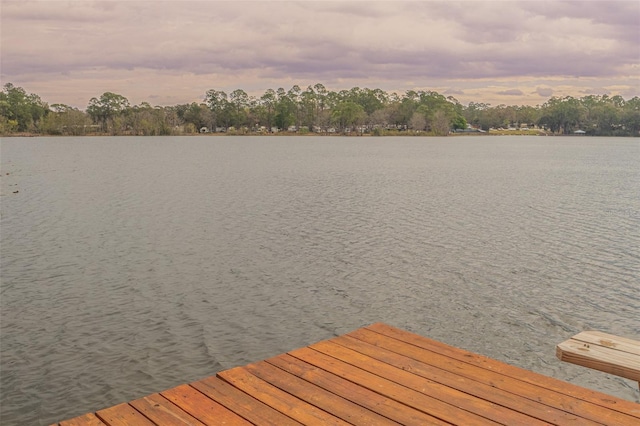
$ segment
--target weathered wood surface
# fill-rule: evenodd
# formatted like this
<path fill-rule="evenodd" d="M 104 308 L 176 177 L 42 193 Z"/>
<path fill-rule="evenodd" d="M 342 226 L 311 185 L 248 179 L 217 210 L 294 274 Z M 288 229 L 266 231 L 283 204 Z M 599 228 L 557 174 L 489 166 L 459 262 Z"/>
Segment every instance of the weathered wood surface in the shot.
<path fill-rule="evenodd" d="M 58 425 L 121 425 L 314 425 L 482 425 L 486 424 L 521 425 L 553 424 L 608 425 L 640 425 L 640 404 L 592 391 L 437 342 L 384 324 L 378 323 L 329 340 L 320 342 L 266 360 L 220 372 L 215 376 L 62 422 Z"/>
<path fill-rule="evenodd" d="M 622 377 L 640 382 L 640 341 L 625 338 L 597 331 L 585 331 L 574 336 L 568 340 L 557 345 L 556 354 L 559 359 L 563 361 L 587 367 Z"/>

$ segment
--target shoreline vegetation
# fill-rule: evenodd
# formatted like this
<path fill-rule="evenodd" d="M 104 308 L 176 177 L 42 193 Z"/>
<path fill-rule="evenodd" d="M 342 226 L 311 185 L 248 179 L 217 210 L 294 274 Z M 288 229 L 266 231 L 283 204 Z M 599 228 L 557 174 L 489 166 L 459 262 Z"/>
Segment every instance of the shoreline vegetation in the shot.
<path fill-rule="evenodd" d="M 178 136 L 201 137 L 227 137 L 260 136 L 270 137 L 274 136 L 286 137 L 290 136 L 303 137 L 342 137 L 346 136 L 353 137 L 420 137 L 439 136 L 424 131 L 402 130 L 384 130 L 375 134 L 371 132 L 321 133 L 316 133 L 310 132 L 302 133 L 286 131 L 272 132 L 217 132 L 219 133 L 211 132 L 179 133 L 155 136 Z M 518 129 L 510 130 L 506 129 L 500 130 L 496 129 L 492 129 L 486 132 L 471 131 L 463 132 L 458 132 L 452 131 L 448 134 L 443 136 L 451 137 L 464 136 L 547 136 L 581 136 L 578 134 L 563 135 L 561 134 L 554 134 L 541 129 L 530 129 L 522 131 Z M 60 137 L 79 136 L 83 137 L 142 136 L 146 136 L 125 133 L 119 134 L 101 133 L 95 132 L 93 133 L 87 132 L 81 135 L 53 134 L 22 132 L 0 134 L 0 137 L 7 138 L 27 138 L 50 137 Z"/>
<path fill-rule="evenodd" d="M 90 99 L 86 110 L 57 103 L 49 105 L 37 95 L 28 93 L 22 88 L 7 82 L 0 93 L 0 135 L 22 137 L 47 136 L 123 136 L 214 135 L 255 136 L 259 135 L 352 136 L 419 136 L 508 135 L 640 136 L 640 97 L 626 100 L 620 96 L 590 95 L 579 98 L 554 96 L 539 106 L 496 106 L 472 102 L 465 106 L 452 96 L 446 97 L 434 91 L 407 91 L 401 95 L 373 89 L 355 87 L 349 90 L 329 91 L 320 83 L 303 90 L 295 84 L 289 91 L 268 89 L 261 97 L 250 96 L 240 88 L 228 94 L 214 89 L 207 91 L 202 102 L 169 106 L 152 106 L 146 102 L 132 106 L 124 95 L 108 92 Z"/>

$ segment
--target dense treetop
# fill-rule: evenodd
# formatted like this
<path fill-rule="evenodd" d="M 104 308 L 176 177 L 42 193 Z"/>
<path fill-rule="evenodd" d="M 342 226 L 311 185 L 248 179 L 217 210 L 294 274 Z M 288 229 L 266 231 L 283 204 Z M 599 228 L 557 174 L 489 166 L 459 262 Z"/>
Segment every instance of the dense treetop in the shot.
<path fill-rule="evenodd" d="M 401 95 L 376 89 L 354 87 L 348 90 L 329 91 L 320 83 L 302 90 L 297 84 L 287 91 L 282 88 L 266 90 L 261 97 L 249 96 L 243 89 L 237 89 L 229 94 L 215 89 L 208 90 L 202 102 L 169 106 L 152 106 L 145 102 L 132 106 L 124 95 L 108 92 L 91 99 L 85 111 L 62 104 L 47 105 L 38 95 L 28 93 L 22 88 L 7 82 L 0 93 L 0 134 L 22 133 L 60 135 L 106 134 L 111 135 L 159 135 L 188 134 L 200 132 L 224 132 L 234 134 L 272 133 L 280 131 L 327 134 L 333 133 L 408 134 L 446 135 L 453 131 L 465 129 L 469 126 L 486 131 L 490 129 L 535 127 L 552 134 L 571 134 L 578 131 L 591 135 L 624 136 L 640 136 L 640 97 L 624 100 L 621 96 L 593 95 L 576 98 L 568 96 L 551 98 L 541 106 L 492 106 L 488 104 L 471 102 L 466 107 L 452 97 L 446 97 L 434 91 L 407 91 Z"/>

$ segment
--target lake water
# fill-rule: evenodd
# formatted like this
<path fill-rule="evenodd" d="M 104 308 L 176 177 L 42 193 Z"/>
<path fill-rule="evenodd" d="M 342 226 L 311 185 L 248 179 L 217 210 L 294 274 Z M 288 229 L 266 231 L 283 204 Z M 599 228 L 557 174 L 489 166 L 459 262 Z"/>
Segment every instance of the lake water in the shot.
<path fill-rule="evenodd" d="M 548 375 L 631 400 L 640 401 L 636 383 L 556 360 L 555 345 L 581 330 L 596 329 L 640 339 L 640 140 L 623 138 L 541 137 L 361 138 L 325 137 L 201 137 L 3 138 L 1 149 L 1 424 L 48 424 L 211 375 L 218 371 L 262 359 L 379 321 Z"/>

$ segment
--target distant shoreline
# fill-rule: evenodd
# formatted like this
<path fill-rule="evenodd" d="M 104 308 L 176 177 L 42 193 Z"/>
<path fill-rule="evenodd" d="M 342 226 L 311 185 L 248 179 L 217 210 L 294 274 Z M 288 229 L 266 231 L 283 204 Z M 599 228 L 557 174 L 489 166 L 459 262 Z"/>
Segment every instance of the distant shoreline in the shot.
<path fill-rule="evenodd" d="M 213 133 L 188 133 L 169 135 L 135 135 L 121 134 L 115 135 L 104 133 L 94 133 L 83 135 L 54 135 L 23 132 L 0 135 L 1 138 L 36 138 L 41 137 L 64 138 L 99 137 L 173 137 L 177 136 L 194 137 L 253 137 L 257 136 L 266 137 L 318 137 L 322 138 L 341 137 L 410 137 L 472 137 L 495 136 L 567 136 L 574 137 L 586 135 L 562 134 L 555 134 L 541 130 L 513 131 L 508 131 L 490 131 L 482 133 L 476 132 L 467 132 L 451 133 L 445 136 L 439 135 L 434 135 L 427 132 L 414 132 L 410 131 L 396 132 L 388 132 L 387 134 L 375 135 L 368 133 L 340 133 L 324 134 L 311 132 L 307 133 L 281 132 L 273 133 L 260 133 L 256 132 L 252 133 L 232 134 L 223 132 Z"/>
<path fill-rule="evenodd" d="M 540 106 L 511 106 L 470 103 L 466 106 L 451 96 L 447 97 L 434 91 L 408 91 L 402 96 L 380 90 L 355 87 L 349 90 L 329 91 L 321 84 L 303 90 L 295 84 L 288 92 L 281 88 L 276 91 L 269 89 L 259 98 L 249 96 L 243 89 L 236 89 L 229 96 L 223 91 L 209 90 L 202 102 L 171 106 L 131 105 L 126 97 L 112 92 L 105 92 L 98 98 L 91 98 L 85 112 L 64 104 L 47 105 L 37 94 L 28 94 L 23 88 L 7 83 L 0 95 L 0 134 L 23 136 L 50 135 L 91 136 L 172 136 L 204 134 L 214 135 L 289 136 L 438 136 L 480 134 L 503 135 L 561 135 L 640 136 L 640 96 L 627 100 L 620 96 L 590 95 L 578 99 L 570 97 L 561 98 L 553 97 Z"/>

